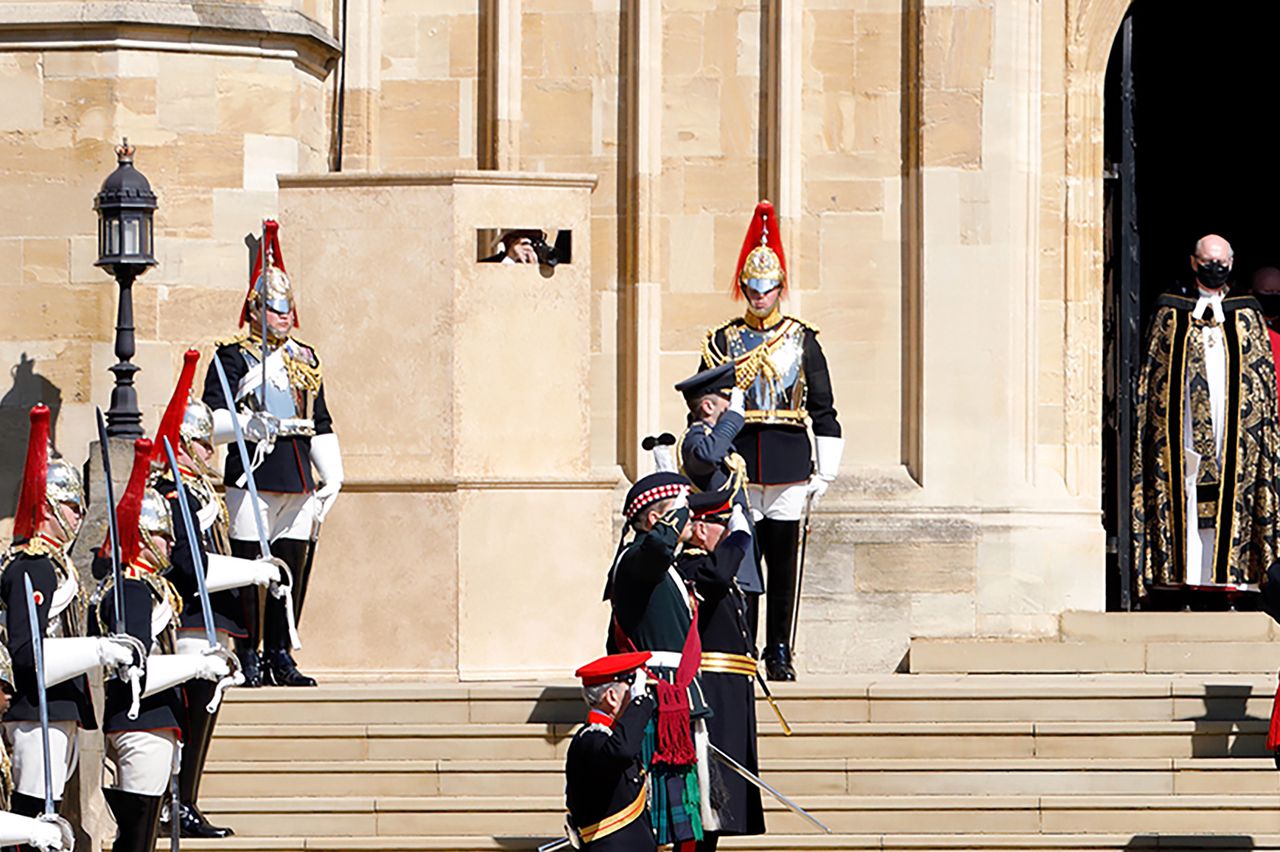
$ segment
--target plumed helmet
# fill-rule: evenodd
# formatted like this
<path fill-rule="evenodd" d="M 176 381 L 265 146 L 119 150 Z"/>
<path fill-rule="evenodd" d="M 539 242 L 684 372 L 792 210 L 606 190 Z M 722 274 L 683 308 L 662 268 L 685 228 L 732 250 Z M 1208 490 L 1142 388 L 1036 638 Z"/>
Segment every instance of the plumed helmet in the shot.
<path fill-rule="evenodd" d="M 738 299 L 744 286 L 764 293 L 776 286 L 786 286 L 786 264 L 781 241 L 778 219 L 773 205 L 766 200 L 758 203 L 744 239 L 737 264 L 734 286 L 734 296 Z"/>
<path fill-rule="evenodd" d="M 67 503 L 74 505 L 80 512 L 84 513 L 84 491 L 81 473 L 77 468 L 62 459 L 51 459 L 48 463 L 46 482 L 46 497 L 50 504 Z"/>
<path fill-rule="evenodd" d="M 180 430 L 193 383 L 196 366 L 199 359 L 199 351 L 190 348 L 184 353 L 183 364 L 178 381 L 167 405 L 156 434 L 153 451 L 152 463 L 161 468 L 167 468 L 167 456 L 164 448 L 166 440 L 176 453 L 180 437 Z"/>
<path fill-rule="evenodd" d="M 194 399 L 189 401 L 185 409 L 180 428 L 180 438 L 184 444 L 197 440 L 212 444 L 214 428 L 213 415 L 212 410 L 201 400 Z"/>
<path fill-rule="evenodd" d="M 144 492 L 139 513 L 139 529 L 141 533 L 163 535 L 172 539 L 174 534 L 168 502 L 159 492 L 152 488 L 147 488 Z"/>
<path fill-rule="evenodd" d="M 254 308 L 259 308 L 265 303 L 267 307 L 278 313 L 286 313 L 293 309 L 293 294 L 290 278 L 281 268 L 270 267 L 258 276 L 249 295 L 249 302 Z"/>
<path fill-rule="evenodd" d="M 293 294 L 291 281 L 286 273 L 279 240 L 279 224 L 272 220 L 265 220 L 262 238 L 262 251 L 255 257 L 253 270 L 250 276 L 250 284 L 241 313 L 240 326 L 248 323 L 250 308 L 260 310 L 263 304 L 281 314 L 293 309 L 293 324 L 296 328 L 299 324 Z"/>

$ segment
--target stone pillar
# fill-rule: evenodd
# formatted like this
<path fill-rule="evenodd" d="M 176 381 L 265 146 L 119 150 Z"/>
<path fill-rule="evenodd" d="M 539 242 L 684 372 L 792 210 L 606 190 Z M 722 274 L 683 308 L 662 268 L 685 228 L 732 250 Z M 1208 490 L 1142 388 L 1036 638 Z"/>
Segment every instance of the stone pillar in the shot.
<path fill-rule="evenodd" d="M 589 461 L 590 194 L 594 176 L 484 172 L 452 172 L 414 175 L 317 175 L 281 179 L 282 219 L 289 223 L 290 261 L 308 337 L 321 355 L 327 396 L 344 450 L 347 484 L 324 527 L 314 572 L 301 658 L 322 676 L 376 670 L 391 676 L 479 679 L 563 676 L 600 649 L 608 617 L 600 595 L 612 548 L 610 523 L 616 474 L 592 471 Z M 478 230 L 535 226 L 573 231 L 574 261 L 554 268 L 477 262 Z M 323 624 L 353 625 L 349 631 L 308 629 Z"/>
<path fill-rule="evenodd" d="M 522 119 L 522 0 L 482 0 L 481 26 L 483 48 L 480 60 L 481 108 L 481 129 L 478 150 L 480 168 L 488 169 L 518 169 L 520 165 L 520 127 Z"/>

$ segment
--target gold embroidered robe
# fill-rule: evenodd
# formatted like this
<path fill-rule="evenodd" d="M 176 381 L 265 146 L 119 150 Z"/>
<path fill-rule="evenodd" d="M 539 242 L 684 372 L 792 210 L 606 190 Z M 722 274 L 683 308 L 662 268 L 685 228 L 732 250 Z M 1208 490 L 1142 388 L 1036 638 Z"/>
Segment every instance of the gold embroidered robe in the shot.
<path fill-rule="evenodd" d="M 1266 326 L 1256 300 L 1246 295 L 1223 298 L 1226 375 L 1221 463 L 1216 457 L 1208 404 L 1201 327 L 1214 320 L 1211 307 L 1200 321 L 1191 316 L 1198 299 L 1170 294 L 1160 297 L 1149 331 L 1136 402 L 1132 474 L 1131 527 L 1135 577 L 1140 598 L 1154 587 L 1187 583 L 1187 541 L 1186 428 L 1191 428 L 1194 448 L 1206 451 L 1196 482 L 1198 524 L 1214 530 L 1213 582 L 1223 584 L 1258 584 L 1277 556 L 1277 396 L 1276 373 Z M 1191 396 L 1192 424 L 1184 423 L 1188 390 Z"/>

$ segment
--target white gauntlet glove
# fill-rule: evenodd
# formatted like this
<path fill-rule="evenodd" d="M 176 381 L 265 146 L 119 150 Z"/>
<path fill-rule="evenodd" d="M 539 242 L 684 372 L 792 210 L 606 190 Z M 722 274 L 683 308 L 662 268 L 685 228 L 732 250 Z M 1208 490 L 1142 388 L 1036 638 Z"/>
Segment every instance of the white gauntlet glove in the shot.
<path fill-rule="evenodd" d="M 750 526 L 741 504 L 734 503 L 728 526 L 729 533 L 741 531 L 750 532 Z"/>
<path fill-rule="evenodd" d="M 808 485 L 807 494 L 814 503 L 826 493 L 830 484 L 838 474 L 844 447 L 844 439 L 840 437 L 824 436 L 815 436 L 816 470 Z"/>
<path fill-rule="evenodd" d="M 635 676 L 630 688 L 630 692 L 632 700 L 645 696 L 646 692 L 647 676 L 643 669 L 636 669 Z"/>
<path fill-rule="evenodd" d="M 315 493 L 318 503 L 315 519 L 317 524 L 323 523 L 344 482 L 344 471 L 338 437 L 335 433 L 328 433 L 311 438 L 311 457 L 321 484 Z"/>
<path fill-rule="evenodd" d="M 136 647 L 124 639 L 114 636 L 98 638 L 100 664 L 105 668 L 116 668 L 134 665 L 142 661 L 136 657 Z"/>
<path fill-rule="evenodd" d="M 728 409 L 741 415 L 745 415 L 745 393 L 742 388 L 736 386 L 730 390 L 730 403 Z"/>

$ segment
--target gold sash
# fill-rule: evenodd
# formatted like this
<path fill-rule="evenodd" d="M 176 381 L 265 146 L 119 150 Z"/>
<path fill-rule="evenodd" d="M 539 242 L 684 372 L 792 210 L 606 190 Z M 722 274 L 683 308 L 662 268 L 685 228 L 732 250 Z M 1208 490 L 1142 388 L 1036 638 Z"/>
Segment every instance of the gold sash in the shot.
<path fill-rule="evenodd" d="M 702 652 L 700 670 L 704 672 L 734 674 L 750 677 L 755 677 L 757 673 L 757 661 L 750 656 L 717 652 Z"/>
<path fill-rule="evenodd" d="M 646 804 L 646 796 L 647 786 L 643 784 L 635 800 L 623 810 L 596 823 L 579 829 L 578 833 L 583 843 L 587 844 L 604 838 L 626 827 L 638 819 L 643 812 Z"/>

